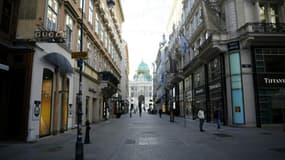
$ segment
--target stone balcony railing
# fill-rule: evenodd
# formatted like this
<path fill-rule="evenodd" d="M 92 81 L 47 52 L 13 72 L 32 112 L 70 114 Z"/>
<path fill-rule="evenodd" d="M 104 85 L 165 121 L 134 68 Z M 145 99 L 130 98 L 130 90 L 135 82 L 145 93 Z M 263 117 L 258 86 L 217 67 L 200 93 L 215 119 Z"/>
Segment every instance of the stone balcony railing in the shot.
<path fill-rule="evenodd" d="M 246 23 L 245 25 L 238 29 L 238 31 L 241 35 L 249 33 L 268 33 L 272 34 L 281 33 L 285 33 L 285 23 Z"/>

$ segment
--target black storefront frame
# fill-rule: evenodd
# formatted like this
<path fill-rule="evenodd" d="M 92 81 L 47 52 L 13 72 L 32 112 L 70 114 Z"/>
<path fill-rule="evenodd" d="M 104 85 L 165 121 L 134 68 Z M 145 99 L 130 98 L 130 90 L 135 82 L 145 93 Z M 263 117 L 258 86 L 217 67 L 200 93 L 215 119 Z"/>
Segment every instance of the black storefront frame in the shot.
<path fill-rule="evenodd" d="M 221 96 L 223 101 L 222 107 L 223 112 L 222 113 L 223 121 L 223 125 L 228 125 L 228 117 L 227 112 L 228 114 L 227 103 L 227 96 L 226 85 L 225 66 L 225 60 L 224 53 L 220 53 L 205 64 L 200 65 L 197 69 L 187 76 L 191 75 L 191 80 L 192 86 L 191 84 L 192 100 L 191 102 L 193 118 L 194 120 L 197 116 L 197 110 L 199 107 L 197 109 L 197 106 L 196 102 L 198 97 L 198 100 L 201 96 L 201 94 L 196 94 L 196 90 L 202 89 L 204 90 L 202 94 L 203 94 L 205 103 L 203 107 L 207 110 L 205 111 L 206 115 L 206 118 L 207 122 L 211 122 L 210 121 L 209 111 L 211 107 L 210 104 L 210 96 L 208 71 L 208 67 L 209 63 L 210 62 L 216 58 L 220 59 L 219 60 L 220 74 L 221 92 L 222 92 Z M 196 77 L 197 70 L 199 70 L 202 66 L 204 73 L 204 85 L 199 85 L 201 86 L 196 87 L 194 82 Z"/>
<path fill-rule="evenodd" d="M 192 86 L 193 94 L 193 99 L 192 103 L 193 109 L 193 113 L 194 117 L 197 117 L 197 113 L 199 108 L 201 107 L 204 108 L 205 112 L 206 120 L 208 123 L 208 107 L 207 92 L 207 88 L 206 81 L 207 83 L 206 76 L 206 70 L 207 66 L 204 64 L 202 65 L 196 69 L 197 70 L 193 72 L 192 80 L 193 88 Z M 196 80 L 197 74 L 198 73 L 204 77 L 201 82 L 203 82 L 203 84 L 196 86 L 194 81 Z M 196 103 L 198 99 L 199 103 Z M 201 104 L 201 102 L 202 100 L 203 104 Z M 198 106 L 197 108 L 197 104 L 199 104 Z M 201 93 L 199 93 L 200 91 Z M 202 89 L 202 92 L 201 91 Z"/>
<path fill-rule="evenodd" d="M 261 128 L 262 127 L 261 114 L 260 102 L 259 93 L 258 76 L 260 74 L 271 74 L 270 72 L 258 73 L 256 67 L 257 66 L 256 61 L 256 54 L 255 49 L 259 48 L 262 49 L 284 49 L 284 47 L 266 47 L 256 46 L 252 46 L 251 49 L 252 64 L 253 64 L 252 68 L 253 72 L 254 86 L 254 94 L 255 100 L 256 122 L 256 126 L 257 128 Z"/>
<path fill-rule="evenodd" d="M 224 56 L 221 54 L 210 60 L 207 66 L 208 68 L 210 64 L 210 63 L 216 59 L 218 59 L 219 71 L 220 72 L 218 76 L 220 78 L 217 80 L 212 81 L 211 82 L 210 77 L 207 78 L 207 85 L 209 106 L 210 114 L 214 114 L 214 118 L 209 120 L 215 120 L 215 116 L 217 117 L 215 110 L 214 106 L 212 106 L 211 93 L 210 86 L 216 84 L 220 83 L 219 91 L 220 89 L 220 99 L 222 102 L 221 108 L 222 110 L 222 117 L 221 121 L 222 121 L 224 125 L 227 125 L 228 120 L 227 119 L 227 110 L 226 103 L 227 105 L 226 92 L 225 75 L 225 70 L 224 65 L 225 67 L 224 60 Z M 209 71 L 206 74 L 209 76 Z M 210 112 L 212 111 L 213 108 L 214 113 Z M 216 92 L 215 91 L 215 89 L 211 89 L 214 90 L 214 91 L 211 92 Z M 212 83 L 213 82 L 215 83 Z"/>

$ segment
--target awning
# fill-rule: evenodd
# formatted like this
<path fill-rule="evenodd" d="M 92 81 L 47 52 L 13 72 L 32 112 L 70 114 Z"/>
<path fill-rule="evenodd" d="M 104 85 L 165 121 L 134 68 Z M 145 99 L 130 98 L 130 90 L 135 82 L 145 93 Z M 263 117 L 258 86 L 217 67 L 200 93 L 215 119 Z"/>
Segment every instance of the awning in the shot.
<path fill-rule="evenodd" d="M 60 73 L 65 74 L 69 73 L 73 73 L 74 71 L 73 67 L 72 66 L 69 62 L 67 58 L 66 58 L 62 55 L 58 53 L 54 52 L 48 54 L 44 56 L 43 55 L 43 59 L 44 59 L 49 62 L 49 63 L 58 67 L 59 67 Z"/>

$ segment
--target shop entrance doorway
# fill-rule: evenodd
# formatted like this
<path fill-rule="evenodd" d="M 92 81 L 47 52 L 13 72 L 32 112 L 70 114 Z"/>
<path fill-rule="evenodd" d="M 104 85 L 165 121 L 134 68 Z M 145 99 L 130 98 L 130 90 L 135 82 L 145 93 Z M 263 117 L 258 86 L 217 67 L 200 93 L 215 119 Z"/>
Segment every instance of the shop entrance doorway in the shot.
<path fill-rule="evenodd" d="M 42 92 L 41 106 L 40 121 L 40 137 L 50 135 L 51 123 L 51 114 L 52 100 L 52 96 L 53 76 L 53 72 L 47 69 L 44 69 L 43 73 Z"/>
<path fill-rule="evenodd" d="M 30 67 L 30 60 L 32 59 L 32 55 L 28 54 L 25 55 L 20 53 L 13 53 L 5 52 L 0 55 L 0 62 L 1 66 L 8 66 L 7 69 L 0 68 L 0 105 L 1 109 L 0 116 L 0 140 L 24 141 L 27 135 L 28 112 L 28 108 L 30 92 L 30 75 L 29 71 Z"/>

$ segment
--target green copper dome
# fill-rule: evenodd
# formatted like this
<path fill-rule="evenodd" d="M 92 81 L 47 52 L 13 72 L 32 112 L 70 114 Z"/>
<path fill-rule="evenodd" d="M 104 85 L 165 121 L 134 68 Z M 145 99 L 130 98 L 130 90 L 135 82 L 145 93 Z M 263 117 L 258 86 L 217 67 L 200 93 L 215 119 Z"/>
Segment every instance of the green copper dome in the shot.
<path fill-rule="evenodd" d="M 151 81 L 152 79 L 151 75 L 150 74 L 150 70 L 147 64 L 142 61 L 139 65 L 135 75 L 134 75 L 133 79 L 136 81 Z"/>
<path fill-rule="evenodd" d="M 141 62 L 138 67 L 138 71 L 149 71 L 149 68 L 147 64 L 143 62 Z"/>

